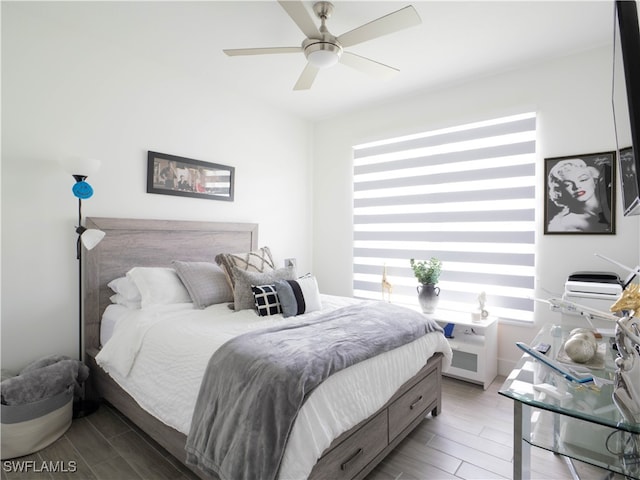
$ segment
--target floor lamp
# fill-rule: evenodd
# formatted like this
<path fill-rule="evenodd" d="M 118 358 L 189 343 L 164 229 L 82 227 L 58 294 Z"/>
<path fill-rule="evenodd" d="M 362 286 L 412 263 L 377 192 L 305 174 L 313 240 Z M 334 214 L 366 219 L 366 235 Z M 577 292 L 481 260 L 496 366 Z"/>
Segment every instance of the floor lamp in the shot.
<path fill-rule="evenodd" d="M 82 200 L 90 198 L 93 194 L 93 188 L 85 181 L 89 174 L 97 171 L 100 165 L 100 161 L 89 159 L 71 159 L 64 167 L 70 172 L 76 181 L 72 189 L 74 196 L 78 198 L 78 223 L 75 231 L 78 235 L 76 245 L 76 257 L 78 262 L 78 358 L 80 362 L 84 362 L 83 347 L 83 305 L 82 272 L 82 248 L 89 250 L 93 249 L 102 240 L 105 235 L 103 231 L 95 229 L 88 229 L 82 225 Z M 84 384 L 82 397 L 73 404 L 73 417 L 78 418 L 86 416 L 94 412 L 99 407 L 97 402 L 85 399 Z"/>

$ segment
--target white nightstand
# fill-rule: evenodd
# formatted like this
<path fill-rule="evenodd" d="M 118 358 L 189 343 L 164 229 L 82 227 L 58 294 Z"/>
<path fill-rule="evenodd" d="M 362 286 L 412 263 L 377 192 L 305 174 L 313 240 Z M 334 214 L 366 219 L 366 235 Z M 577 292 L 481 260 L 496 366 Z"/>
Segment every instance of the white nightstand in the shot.
<path fill-rule="evenodd" d="M 478 322 L 471 321 L 471 313 L 442 310 L 437 310 L 434 314 L 424 314 L 437 321 L 443 328 L 448 323 L 454 324 L 453 337 L 448 339 L 453 351 L 452 365 L 442 374 L 449 376 L 481 384 L 485 391 L 497 375 L 497 318 L 491 316 Z"/>

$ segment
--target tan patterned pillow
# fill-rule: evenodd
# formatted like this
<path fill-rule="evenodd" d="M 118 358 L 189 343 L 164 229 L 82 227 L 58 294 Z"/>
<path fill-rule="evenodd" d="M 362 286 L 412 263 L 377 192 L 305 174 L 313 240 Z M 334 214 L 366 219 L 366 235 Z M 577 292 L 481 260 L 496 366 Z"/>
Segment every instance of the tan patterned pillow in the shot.
<path fill-rule="evenodd" d="M 233 268 L 250 272 L 254 272 L 263 273 L 273 271 L 275 268 L 273 259 L 270 251 L 268 247 L 263 247 L 257 250 L 245 253 L 225 253 L 216 255 L 215 260 L 218 265 L 222 268 L 232 289 L 235 290 L 235 281 L 233 273 Z"/>

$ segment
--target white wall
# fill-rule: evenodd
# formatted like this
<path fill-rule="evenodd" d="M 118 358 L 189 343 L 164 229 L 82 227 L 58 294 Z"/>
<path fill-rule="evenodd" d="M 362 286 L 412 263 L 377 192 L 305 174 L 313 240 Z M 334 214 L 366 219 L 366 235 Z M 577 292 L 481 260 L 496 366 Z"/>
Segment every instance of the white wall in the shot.
<path fill-rule="evenodd" d="M 640 256 L 638 217 L 622 218 L 618 193 L 617 234 L 604 236 L 592 235 L 542 235 L 543 195 L 543 158 L 615 150 L 611 105 L 611 50 L 603 48 L 518 71 L 506 73 L 459 85 L 431 94 L 421 94 L 388 104 L 373 107 L 319 123 L 315 127 L 314 200 L 314 270 L 320 283 L 328 286 L 329 293 L 347 295 L 351 293 L 352 271 L 352 159 L 351 146 L 363 142 L 532 110 L 538 113 L 537 155 L 538 159 L 537 222 L 541 229 L 537 237 L 536 295 L 542 298 L 549 297 L 542 289 L 562 294 L 567 274 L 580 270 L 609 270 L 624 273 L 592 255 L 598 251 L 630 266 L 638 265 Z M 504 323 L 500 325 L 499 371 L 507 374 L 520 353 L 513 343 L 518 340 L 529 341 L 543 323 L 558 320 L 558 315 L 541 306 L 535 311 L 535 327 Z"/>
<path fill-rule="evenodd" d="M 101 170 L 88 180 L 94 187 L 96 195 L 82 204 L 85 216 L 256 222 L 260 223 L 260 245 L 269 245 L 279 262 L 288 257 L 296 257 L 301 271 L 311 270 L 311 124 L 228 92 L 221 92 L 215 84 L 166 69 L 161 63 L 139 57 L 55 25 L 34 14 L 39 6 L 26 2 L 4 3 L 2 12 L 2 368 L 17 369 L 46 354 L 77 355 L 77 267 L 74 228 L 77 222 L 77 201 L 70 192 L 75 180 L 56 163 L 64 157 L 78 155 L 101 159 Z M 146 193 L 146 150 L 168 153 L 236 167 L 235 199 L 232 203 Z"/>

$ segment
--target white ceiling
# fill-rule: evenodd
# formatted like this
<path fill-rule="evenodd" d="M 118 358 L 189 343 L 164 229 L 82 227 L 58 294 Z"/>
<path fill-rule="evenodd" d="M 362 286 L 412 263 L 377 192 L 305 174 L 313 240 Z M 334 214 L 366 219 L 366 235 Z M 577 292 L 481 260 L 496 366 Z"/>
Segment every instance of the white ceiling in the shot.
<path fill-rule="evenodd" d="M 340 64 L 320 72 L 311 90 L 295 91 L 291 90 L 306 63 L 303 53 L 257 56 L 229 57 L 222 53 L 223 48 L 299 46 L 304 36 L 280 5 L 274 1 L 119 2 L 47 2 L 40 4 L 39 14 L 113 46 L 144 57 L 153 57 L 187 74 L 201 76 L 215 88 L 229 89 L 250 97 L 262 100 L 304 118 L 313 120 L 325 118 L 375 102 L 386 102 L 390 99 L 469 80 L 610 44 L 612 40 L 614 6 L 612 1 L 392 1 L 334 1 L 335 9 L 327 27 L 335 36 L 410 4 L 414 5 L 423 21 L 421 25 L 346 49 L 401 70 L 390 80 L 381 81 Z M 304 1 L 311 16 L 313 1 Z"/>

